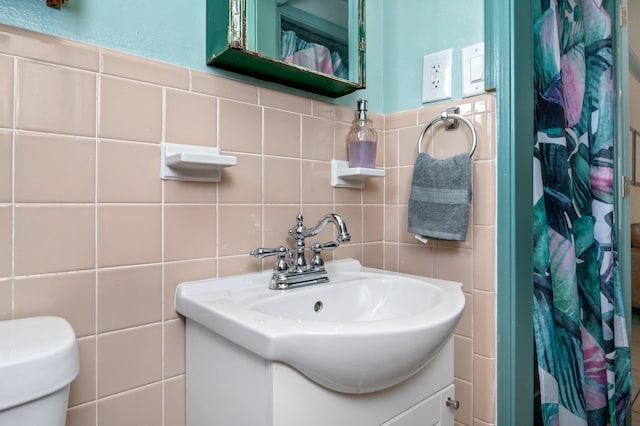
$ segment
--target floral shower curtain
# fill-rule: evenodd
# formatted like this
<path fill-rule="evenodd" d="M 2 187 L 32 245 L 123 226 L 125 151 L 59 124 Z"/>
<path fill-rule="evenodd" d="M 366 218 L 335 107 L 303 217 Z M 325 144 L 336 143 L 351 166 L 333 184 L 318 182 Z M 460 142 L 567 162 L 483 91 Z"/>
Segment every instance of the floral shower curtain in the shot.
<path fill-rule="evenodd" d="M 614 238 L 614 219 L 613 90 L 611 20 L 606 11 L 608 4 L 602 0 L 540 0 L 536 5 L 536 21 L 534 29 L 535 105 L 534 189 L 534 330 L 544 425 L 622 425 L 629 407 L 631 388 L 630 361 Z"/>

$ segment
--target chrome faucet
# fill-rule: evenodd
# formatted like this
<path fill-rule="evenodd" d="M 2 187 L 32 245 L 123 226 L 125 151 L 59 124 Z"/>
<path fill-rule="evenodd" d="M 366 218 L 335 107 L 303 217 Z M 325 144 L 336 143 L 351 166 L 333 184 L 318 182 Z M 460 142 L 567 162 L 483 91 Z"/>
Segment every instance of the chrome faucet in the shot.
<path fill-rule="evenodd" d="M 335 250 L 340 243 L 350 241 L 351 237 L 344 221 L 340 216 L 334 213 L 324 215 L 313 228 L 307 228 L 303 223 L 303 216 L 298 213 L 296 227 L 289 229 L 289 235 L 295 239 L 296 243 L 294 251 L 282 246 L 278 248 L 260 248 L 253 251 L 249 254 L 260 259 L 275 255 L 277 258 L 271 280 L 270 289 L 285 289 L 320 283 L 328 282 L 329 280 L 321 254 L 322 250 Z M 310 247 L 314 255 L 308 265 L 305 254 L 306 245 L 305 239 L 319 234 L 329 223 L 333 223 L 337 229 L 338 233 L 337 241 L 331 241 L 323 244 L 317 243 Z"/>

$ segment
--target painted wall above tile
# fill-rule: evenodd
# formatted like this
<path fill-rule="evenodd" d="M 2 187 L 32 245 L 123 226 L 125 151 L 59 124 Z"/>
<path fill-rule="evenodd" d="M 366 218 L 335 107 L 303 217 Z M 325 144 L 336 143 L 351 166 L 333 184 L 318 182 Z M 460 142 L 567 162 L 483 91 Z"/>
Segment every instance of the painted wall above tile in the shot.
<path fill-rule="evenodd" d="M 206 69 L 204 58 L 205 42 L 204 38 L 205 28 L 204 12 L 205 2 L 190 2 L 187 8 L 183 2 L 164 2 L 160 3 L 150 0 L 128 1 L 124 0 L 102 1 L 66 1 L 60 10 L 46 7 L 44 0 L 0 0 L 0 23 L 51 35 L 84 42 L 195 69 Z"/>
<path fill-rule="evenodd" d="M 484 37 L 484 1 L 470 0 L 451 0 L 444 2 L 436 2 L 420 0 L 383 0 L 384 33 L 383 50 L 384 58 L 382 75 L 384 79 L 383 92 L 385 115 L 416 108 L 422 106 L 421 98 L 422 92 L 422 68 L 423 56 L 451 48 L 453 48 L 452 99 L 461 99 L 462 74 L 461 69 L 461 48 L 483 41 Z"/>
<path fill-rule="evenodd" d="M 79 41 L 196 70 L 228 76 L 243 81 L 297 94 L 303 93 L 283 86 L 264 83 L 235 74 L 209 69 L 205 64 L 205 2 L 163 2 L 161 6 L 152 0 L 68 1 L 58 10 L 47 7 L 43 0 L 0 0 L 0 23 L 42 33 Z M 422 73 L 421 62 L 424 55 L 450 47 L 454 49 L 453 68 L 453 99 L 461 98 L 460 48 L 483 40 L 483 16 L 484 2 L 475 0 L 455 0 L 438 4 L 421 0 L 367 0 L 367 89 L 330 102 L 353 107 L 358 97 L 368 98 L 371 111 L 388 114 L 421 107 Z"/>

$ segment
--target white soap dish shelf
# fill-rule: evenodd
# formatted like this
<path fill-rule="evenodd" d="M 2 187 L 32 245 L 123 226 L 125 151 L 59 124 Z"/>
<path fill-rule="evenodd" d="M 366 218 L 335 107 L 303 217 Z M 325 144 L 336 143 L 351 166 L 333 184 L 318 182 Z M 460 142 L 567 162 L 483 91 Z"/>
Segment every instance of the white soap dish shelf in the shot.
<path fill-rule="evenodd" d="M 331 160 L 331 183 L 332 187 L 349 188 L 360 189 L 364 188 L 366 178 L 371 177 L 385 177 L 385 171 L 380 169 L 357 167 L 349 168 L 348 161 L 336 160 Z"/>
<path fill-rule="evenodd" d="M 204 182 L 220 182 L 221 178 L 221 169 L 225 167 L 235 166 L 237 163 L 237 157 L 228 155 L 221 155 L 219 147 L 211 147 L 166 143 L 161 144 L 161 178 L 167 180 L 193 181 Z"/>

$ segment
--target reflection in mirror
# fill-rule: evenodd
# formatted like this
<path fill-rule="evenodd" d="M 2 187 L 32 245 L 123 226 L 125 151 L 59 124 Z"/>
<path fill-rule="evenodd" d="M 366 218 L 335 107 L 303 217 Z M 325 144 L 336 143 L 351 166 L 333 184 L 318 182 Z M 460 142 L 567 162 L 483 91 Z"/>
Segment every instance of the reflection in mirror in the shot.
<path fill-rule="evenodd" d="M 208 64 L 325 95 L 338 97 L 364 87 L 364 37 L 363 0 L 207 0 L 207 46 Z M 229 17 L 229 22 L 223 22 L 220 16 Z"/>
<path fill-rule="evenodd" d="M 278 10 L 280 29 L 280 45 L 279 58 L 283 61 L 305 67 L 313 70 L 349 80 L 348 64 L 349 60 L 348 43 L 348 13 L 347 2 L 343 0 L 334 0 L 334 8 L 325 7 L 317 11 L 303 9 L 302 6 L 314 5 L 314 1 L 306 0 L 288 0 L 287 4 L 279 5 Z M 300 3 L 299 8 L 294 4 Z M 328 12 L 332 12 L 330 17 Z"/>

